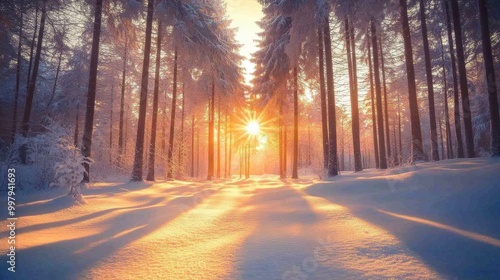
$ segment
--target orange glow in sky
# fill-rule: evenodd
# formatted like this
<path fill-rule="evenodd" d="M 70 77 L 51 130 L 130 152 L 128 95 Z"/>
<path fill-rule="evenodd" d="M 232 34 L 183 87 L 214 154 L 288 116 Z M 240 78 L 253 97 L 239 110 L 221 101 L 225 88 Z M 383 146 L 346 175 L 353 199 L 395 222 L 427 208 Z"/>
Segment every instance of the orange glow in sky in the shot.
<path fill-rule="evenodd" d="M 257 0 L 226 0 L 228 17 L 232 20 L 232 26 L 238 28 L 236 38 L 242 46 L 239 53 L 246 58 L 243 62 L 242 66 L 244 67 L 246 73 L 245 74 L 246 83 L 249 84 L 251 79 L 253 78 L 254 64 L 250 62 L 251 55 L 258 50 L 256 41 L 258 38 L 258 34 L 261 30 L 256 23 L 258 21 L 263 17 L 262 7 Z"/>

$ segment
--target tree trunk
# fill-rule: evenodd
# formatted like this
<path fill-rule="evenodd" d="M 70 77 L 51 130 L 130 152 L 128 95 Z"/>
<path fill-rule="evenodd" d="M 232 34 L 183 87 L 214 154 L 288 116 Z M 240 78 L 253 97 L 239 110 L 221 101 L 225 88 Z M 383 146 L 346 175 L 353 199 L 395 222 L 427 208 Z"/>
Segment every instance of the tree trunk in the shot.
<path fill-rule="evenodd" d="M 448 44 L 449 44 L 451 60 L 453 81 L 454 105 L 454 113 L 455 129 L 457 141 L 457 158 L 464 158 L 464 152 L 462 134 L 461 126 L 459 96 L 457 71 L 456 66 L 456 61 L 452 33 L 451 17 L 450 16 L 448 0 L 444 0 L 447 22 Z"/>
<path fill-rule="evenodd" d="M 327 83 L 328 103 L 329 137 L 329 146 L 328 167 L 328 171 L 327 176 L 332 177 L 338 175 L 338 167 L 337 144 L 336 121 L 336 112 L 334 89 L 333 63 L 332 58 L 332 51 L 330 29 L 329 21 L 328 16 L 325 20 L 324 31 L 325 50 L 326 68 Z"/>
<path fill-rule="evenodd" d="M 411 40 L 409 23 L 408 22 L 407 5 L 406 0 L 400 0 L 401 12 L 401 18 L 403 31 L 405 54 L 406 65 L 408 85 L 409 103 L 410 112 L 411 134 L 412 139 L 411 148 L 412 154 L 411 158 L 412 162 L 424 160 L 424 156 L 422 144 L 422 139 L 420 121 L 419 117 L 417 95 L 416 88 L 414 67 Z"/>
<path fill-rule="evenodd" d="M 388 103 L 387 90 L 385 72 L 385 67 L 383 50 L 382 45 L 382 39 L 380 38 L 378 43 L 380 48 L 381 66 L 382 77 L 383 91 L 384 96 L 383 97 L 384 101 L 385 131 L 385 137 L 387 148 L 387 158 L 390 159 L 392 158 L 391 152 L 390 135 L 389 117 L 388 110 Z"/>
<path fill-rule="evenodd" d="M 283 104 L 282 98 L 283 97 L 279 96 L 279 105 L 278 103 L 279 109 L 279 115 L 278 124 L 279 130 L 278 128 L 279 136 L 279 158 L 280 176 L 281 180 L 286 178 L 285 166 L 284 161 L 284 139 L 283 113 Z"/>
<path fill-rule="evenodd" d="M 350 98 L 351 104 L 352 126 L 353 145 L 354 161 L 354 171 L 357 172 L 362 170 L 360 141 L 359 111 L 358 104 L 358 95 L 357 74 L 356 57 L 354 35 L 354 28 L 349 22 L 348 17 L 345 20 L 345 34 L 347 54 L 349 72 L 350 80 Z"/>
<path fill-rule="evenodd" d="M 231 115 L 229 118 L 230 126 L 229 144 L 229 149 L 228 166 L 228 175 L 230 179 L 231 177 L 232 155 L 233 134 L 233 127 L 231 119 Z"/>
<path fill-rule="evenodd" d="M 193 179 L 194 175 L 194 166 L 195 154 L 194 152 L 195 148 L 194 144 L 195 130 L 195 118 L 193 113 L 191 120 L 192 118 L 191 127 L 191 171 L 191 176 Z"/>
<path fill-rule="evenodd" d="M 18 42 L 17 53 L 16 77 L 15 93 L 14 100 L 14 105 L 12 117 L 12 130 L 11 128 L 12 138 L 11 143 L 14 143 L 17 130 L 17 118 L 18 104 L 20 84 L 20 74 L 22 53 L 22 49 L 23 25 L 24 11 L 25 10 L 21 11 L 21 12 L 19 32 L 18 36 L 19 36 Z M 24 5 L 23 4 L 23 8 L 24 10 Z"/>
<path fill-rule="evenodd" d="M 421 28 L 423 40 L 424 53 L 426 73 L 428 93 L 429 111 L 429 115 L 431 134 L 431 157 L 432 161 L 439 161 L 438 142 L 437 135 L 436 118 L 434 98 L 433 80 L 432 73 L 432 69 L 427 30 L 425 11 L 424 0 L 419 0 L 420 6 L 420 12 Z"/>
<path fill-rule="evenodd" d="M 227 178 L 227 174 L 228 174 L 227 170 L 228 166 L 228 162 L 227 158 L 228 152 L 228 116 L 226 112 L 225 116 L 224 127 L 224 178 Z"/>
<path fill-rule="evenodd" d="M 109 131 L 109 141 L 110 159 L 110 163 L 112 163 L 111 159 L 112 151 L 113 130 L 113 109 L 114 89 L 114 85 L 112 85 L 110 103 L 110 112 Z"/>
<path fill-rule="evenodd" d="M 373 54 L 373 64 L 375 87 L 375 95 L 377 104 L 376 108 L 377 112 L 377 123 L 379 146 L 379 151 L 380 169 L 387 169 L 387 162 L 385 146 L 384 133 L 384 128 L 382 108 L 382 98 L 380 78 L 379 68 L 379 64 L 378 55 L 379 57 L 378 49 L 376 27 L 375 28 L 374 18 L 371 21 L 372 46 Z"/>
<path fill-rule="evenodd" d="M 160 67 L 161 59 L 161 55 L 162 25 L 161 21 L 158 21 L 157 32 L 156 58 L 155 73 L 154 89 L 153 96 L 153 107 L 151 127 L 151 135 L 149 149 L 148 167 L 147 180 L 150 181 L 155 181 L 155 166 L 156 136 L 157 128 L 159 93 Z"/>
<path fill-rule="evenodd" d="M 371 44 L 369 39 L 368 42 L 368 59 L 369 69 L 370 91 L 371 108 L 372 118 L 372 132 L 373 136 L 374 150 L 375 166 L 377 169 L 380 168 L 379 149 L 377 132 L 376 109 L 375 99 L 373 78 L 373 74 L 371 52 Z"/>
<path fill-rule="evenodd" d="M 446 151 L 447 159 L 450 159 L 454 157 L 453 154 L 452 144 L 451 137 L 451 131 L 449 114 L 448 93 L 447 73 L 446 72 L 445 61 L 443 41 L 441 36 L 440 34 L 439 38 L 441 49 L 442 70 L 443 74 L 443 91 L 445 111 L 444 113 L 445 115 L 445 125 L 446 143 L 446 147 L 447 147 Z"/>
<path fill-rule="evenodd" d="M 217 178 L 220 178 L 220 174 L 221 174 L 220 170 L 221 166 L 221 144 L 220 146 L 221 138 L 221 98 L 220 93 L 217 100 L 217 113 L 218 117 L 217 124 L 217 168 L 216 172 Z"/>
<path fill-rule="evenodd" d="M 298 143 L 298 113 L 299 115 L 298 108 L 298 68 L 296 65 L 293 70 L 294 82 L 294 90 L 293 94 L 294 102 L 294 134 L 293 151 L 292 174 L 292 179 L 297 179 L 298 177 L 298 157 L 299 153 L 298 148 L 299 150 Z"/>
<path fill-rule="evenodd" d="M 462 35 L 461 23 L 459 9 L 457 0 L 451 0 L 451 6 L 453 18 L 453 22 L 457 52 L 457 59 L 460 85 L 462 104 L 464 122 L 465 134 L 467 157 L 471 158 L 475 157 L 474 144 L 472 121 L 469 98 L 467 77 L 464 51 Z"/>
<path fill-rule="evenodd" d="M 170 128 L 168 148 L 167 155 L 167 180 L 174 180 L 173 170 L 174 166 L 173 161 L 173 157 L 175 133 L 175 119 L 177 95 L 178 63 L 178 52 L 176 47 L 174 53 L 174 68 L 173 83 L 172 98 L 171 109 Z"/>
<path fill-rule="evenodd" d="M 27 85 L 27 91 L 29 88 L 32 68 L 33 56 L 34 49 L 36 36 L 37 35 L 38 25 L 38 15 L 39 9 L 37 4 L 35 14 L 35 20 L 33 33 L 31 42 L 30 51 L 29 62 L 28 69 L 26 87 Z"/>
<path fill-rule="evenodd" d="M 178 158 L 179 172 L 179 176 L 182 177 L 185 175 L 183 173 L 184 169 L 184 157 L 183 159 L 184 153 L 185 144 L 184 141 L 184 129 L 185 113 L 184 109 L 185 101 L 185 84 L 183 81 L 182 88 L 182 101 L 181 106 L 182 104 L 181 119 L 180 139 L 179 150 Z"/>
<path fill-rule="evenodd" d="M 29 129 L 29 125 L 32 107 L 34 94 L 35 93 L 36 81 L 38 74 L 39 67 L 42 48 L 46 16 L 46 2 L 42 0 L 42 11 L 40 23 L 40 28 L 38 33 L 38 37 L 36 53 L 35 57 L 34 62 L 33 70 L 28 89 L 23 118 L 22 127 L 22 131 L 23 137 L 28 137 Z M 26 145 L 22 145 L 20 151 L 21 164 L 26 164 L 27 160 L 27 149 Z"/>
<path fill-rule="evenodd" d="M 123 137 L 124 131 L 124 106 L 126 78 L 127 59 L 128 51 L 128 37 L 125 42 L 124 55 L 122 70 L 121 96 L 120 101 L 120 113 L 119 134 L 118 144 L 119 146 L 120 164 L 122 163 L 122 159 L 124 146 L 124 141 Z"/>
<path fill-rule="evenodd" d="M 47 111 L 50 107 L 55 97 L 55 93 L 56 93 L 58 79 L 60 71 L 63 50 L 61 48 L 58 58 L 58 62 L 56 70 L 56 74 L 54 80 L 53 87 L 52 89 L 50 98 L 48 102 L 47 103 L 46 109 Z"/>
<path fill-rule="evenodd" d="M 324 46 L 323 33 L 321 29 L 322 28 L 318 28 L 318 43 L 319 49 L 318 47 L 319 55 L 319 74 L 321 105 L 322 126 L 323 162 L 323 166 L 324 170 L 328 170 L 328 143 L 329 145 L 328 136 L 328 127 L 327 104 L 325 82 L 324 59 Z"/>
<path fill-rule="evenodd" d="M 500 157 L 500 118 L 498 102 L 497 89 L 495 78 L 494 60 L 492 54 L 490 34 L 488 21 L 487 2 L 486 0 L 478 0 L 481 29 L 483 52 L 483 58 L 485 65 L 489 103 L 490 115 L 491 121 L 490 125 L 491 133 L 491 147 L 492 157 Z"/>
<path fill-rule="evenodd" d="M 212 87 L 211 98 L 209 102 L 209 120 L 208 143 L 208 173 L 207 180 L 211 180 L 213 178 L 214 174 L 214 122 L 215 88 L 215 81 L 213 78 L 212 83 Z"/>
<path fill-rule="evenodd" d="M 146 118 L 147 100 L 148 90 L 149 68 L 150 61 L 151 41 L 152 27 L 154 7 L 154 0 L 148 0 L 148 4 L 145 39 L 144 56 L 141 85 L 140 103 L 139 110 L 139 115 L 137 127 L 137 132 L 133 171 L 131 180 L 137 182 L 142 181 L 143 167 L 144 146 L 145 126 Z"/>
<path fill-rule="evenodd" d="M 79 119 L 80 105 L 81 104 L 77 103 L 76 113 L 75 120 L 74 141 L 74 146 L 77 147 L 78 147 L 79 129 Z"/>

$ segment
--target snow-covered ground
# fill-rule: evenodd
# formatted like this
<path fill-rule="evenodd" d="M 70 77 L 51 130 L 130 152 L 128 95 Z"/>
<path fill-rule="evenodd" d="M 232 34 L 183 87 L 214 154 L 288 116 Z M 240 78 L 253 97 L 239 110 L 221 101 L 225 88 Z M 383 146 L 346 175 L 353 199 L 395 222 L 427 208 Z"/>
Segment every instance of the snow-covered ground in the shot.
<path fill-rule="evenodd" d="M 7 229 L 2 226 L 0 243 L 3 263 L 0 273 L 0 279 L 292 279 L 369 279 L 497 278 L 500 274 L 500 162 L 487 159 L 473 159 L 426 163 L 385 171 L 369 170 L 358 173 L 347 173 L 326 182 L 310 177 L 295 180 L 280 180 L 274 175 L 254 176 L 247 180 L 231 179 L 208 182 L 179 181 L 156 183 L 138 183 L 108 182 L 96 183 L 84 192 L 86 204 L 76 205 L 66 197 L 53 198 L 60 192 L 19 192 L 16 273 L 8 272 L 6 263 Z M 0 211 L 5 222 L 5 211 Z"/>

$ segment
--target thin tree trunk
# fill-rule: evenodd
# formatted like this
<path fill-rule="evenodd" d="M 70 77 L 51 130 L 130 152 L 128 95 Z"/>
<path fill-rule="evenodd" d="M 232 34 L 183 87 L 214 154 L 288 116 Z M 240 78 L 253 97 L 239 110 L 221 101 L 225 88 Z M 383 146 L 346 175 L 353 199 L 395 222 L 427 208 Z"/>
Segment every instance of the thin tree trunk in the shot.
<path fill-rule="evenodd" d="M 371 52 L 371 44 L 369 39 L 368 41 L 368 59 L 369 69 L 370 91 L 371 108 L 372 118 L 372 132 L 373 136 L 374 150 L 375 166 L 377 169 L 380 168 L 379 149 L 377 132 L 376 109 L 375 110 L 376 105 L 375 105 L 373 75 Z"/>
<path fill-rule="evenodd" d="M 454 105 L 454 113 L 455 129 L 457 141 L 457 158 L 464 158 L 464 149 L 463 144 L 461 124 L 460 113 L 460 103 L 459 98 L 458 79 L 456 65 L 456 60 L 455 56 L 454 45 L 452 35 L 452 27 L 450 14 L 448 0 L 444 0 L 447 22 L 447 26 L 448 42 L 450 50 L 451 61 L 452 69 L 453 83 Z"/>
<path fill-rule="evenodd" d="M 287 159 L 288 154 L 287 135 L 287 127 L 285 124 L 284 129 L 284 169 L 285 179 L 287 175 L 287 167 L 288 157 Z"/>
<path fill-rule="evenodd" d="M 457 59 L 460 85 L 462 104 L 463 116 L 464 122 L 465 134 L 467 157 L 471 158 L 475 157 L 474 144 L 473 130 L 472 125 L 472 118 L 470 108 L 466 67 L 462 35 L 462 30 L 459 9 L 457 0 L 451 0 L 451 6 L 453 18 L 453 22 L 455 37 L 457 55 Z"/>
<path fill-rule="evenodd" d="M 359 111 L 358 102 L 357 68 L 354 35 L 354 27 L 349 22 L 348 17 L 345 20 L 345 34 L 348 63 L 350 80 L 350 97 L 351 105 L 352 127 L 353 144 L 354 162 L 354 171 L 357 172 L 362 170 L 360 141 Z"/>
<path fill-rule="evenodd" d="M 31 42 L 30 51 L 29 62 L 28 69 L 26 87 L 27 85 L 27 91 L 28 91 L 30 83 L 32 67 L 33 57 L 36 35 L 37 37 L 38 23 L 38 15 L 39 9 L 37 4 L 35 14 L 35 21 L 33 33 Z"/>
<path fill-rule="evenodd" d="M 44 33 L 45 24 L 46 16 L 46 3 L 44 0 L 42 3 L 42 11 L 40 23 L 40 28 L 38 33 L 38 37 L 37 46 L 32 75 L 27 93 L 22 125 L 22 131 L 23 137 L 28 137 L 29 129 L 29 125 L 32 107 L 39 67 L 42 49 L 42 45 Z M 26 145 L 22 145 L 20 151 L 21 164 L 26 164 L 27 160 L 27 149 Z"/>
<path fill-rule="evenodd" d="M 446 72 L 445 61 L 443 41 L 441 36 L 440 34 L 439 38 L 441 49 L 442 68 L 443 74 L 443 90 L 445 113 L 444 111 L 445 117 L 445 132 L 446 136 L 447 158 L 448 159 L 454 158 L 453 153 L 451 135 L 451 131 L 449 114 L 448 93 L 447 73 Z"/>
<path fill-rule="evenodd" d="M 173 85 L 172 98 L 171 109 L 170 128 L 169 141 L 168 145 L 167 158 L 167 180 L 171 180 L 174 178 L 173 173 L 174 164 L 173 163 L 173 159 L 175 128 L 175 119 L 177 95 L 178 63 L 178 52 L 176 47 L 174 53 L 174 68 Z"/>
<path fill-rule="evenodd" d="M 51 95 L 46 107 L 47 111 L 49 109 L 54 99 L 57 87 L 57 84 L 60 71 L 63 50 L 61 48 L 58 58 L 58 62 L 56 70 L 56 74 L 54 80 L 53 87 L 51 93 Z"/>
<path fill-rule="evenodd" d="M 191 128 L 191 171 L 191 176 L 193 179 L 194 175 L 194 168 L 195 154 L 194 152 L 195 148 L 194 144 L 195 130 L 195 118 L 193 113 L 192 117 Z"/>
<path fill-rule="evenodd" d="M 227 178 L 227 174 L 228 162 L 227 158 L 228 152 L 228 116 L 226 112 L 225 116 L 224 127 L 224 178 Z"/>
<path fill-rule="evenodd" d="M 433 80 L 432 73 L 432 69 L 427 30 L 424 1 L 423 0 L 419 0 L 420 6 L 420 12 L 421 28 L 423 40 L 424 53 L 426 73 L 428 93 L 429 111 L 429 117 L 431 133 L 431 158 L 434 162 L 439 160 L 438 143 L 437 135 L 436 118 L 434 98 Z"/>
<path fill-rule="evenodd" d="M 292 179 L 297 179 L 298 177 L 298 152 L 299 154 L 298 148 L 299 150 L 298 143 L 298 89 L 298 70 L 296 65 L 293 70 L 294 80 L 294 134 L 293 153 L 292 174 Z"/>
<path fill-rule="evenodd" d="M 221 147 L 220 143 L 221 141 L 221 97 L 219 94 L 217 101 L 217 113 L 218 117 L 217 122 L 217 171 L 216 169 L 217 178 L 220 178 L 221 172 L 220 173 L 221 163 L 221 151 L 220 153 Z"/>
<path fill-rule="evenodd" d="M 333 64 L 332 57 L 332 51 L 330 29 L 329 20 L 327 16 L 325 20 L 324 31 L 325 51 L 327 83 L 328 103 L 329 137 L 329 145 L 328 168 L 328 172 L 327 176 L 332 177 L 338 175 L 338 167 L 337 144 L 336 121 L 336 112 L 334 89 Z"/>
<path fill-rule="evenodd" d="M 80 105 L 81 104 L 77 103 L 76 113 L 75 120 L 74 141 L 74 146 L 77 147 L 78 147 L 79 129 L 79 121 Z"/>
<path fill-rule="evenodd" d="M 414 66 L 412 52 L 410 29 L 408 21 L 407 6 L 406 0 L 400 0 L 401 12 L 401 17 L 403 32 L 405 52 L 406 67 L 407 73 L 408 87 L 409 101 L 410 115 L 411 131 L 412 141 L 411 146 L 412 156 L 411 158 L 412 162 L 418 161 L 424 159 L 420 121 L 419 117 L 417 96 L 416 89 Z"/>
<path fill-rule="evenodd" d="M 323 167 L 326 171 L 328 167 L 328 143 L 329 145 L 328 136 L 328 126 L 327 105 L 327 101 L 325 83 L 324 55 L 324 46 L 323 33 L 321 29 L 322 28 L 318 28 L 318 43 L 319 49 L 318 47 L 319 55 L 319 74 L 321 104 L 322 127 L 323 161 Z"/>
<path fill-rule="evenodd" d="M 15 136 L 17 132 L 17 118 L 18 104 L 20 85 L 20 75 L 22 51 L 22 43 L 23 31 L 24 23 L 23 25 L 24 13 L 24 4 L 23 6 L 23 11 L 21 12 L 19 32 L 18 36 L 19 36 L 18 42 L 17 53 L 16 77 L 16 81 L 14 101 L 14 105 L 12 117 L 12 130 L 11 128 L 12 138 L 11 143 L 14 143 L 15 139 Z"/>
<path fill-rule="evenodd" d="M 109 140 L 110 158 L 111 158 L 112 149 L 113 131 L 113 109 L 114 89 L 114 85 L 112 85 L 110 103 L 110 113 L 109 132 Z M 111 160 L 110 161 L 111 163 Z"/>
<path fill-rule="evenodd" d="M 384 117 L 385 125 L 385 137 L 387 148 L 387 158 L 390 159 L 392 158 L 391 152 L 390 135 L 389 117 L 388 110 L 388 103 L 387 90 L 386 81 L 385 70 L 384 55 L 382 45 L 382 40 L 383 39 L 379 38 L 379 46 L 380 50 L 381 66 L 382 77 L 383 91 L 384 109 L 384 113 L 385 119 Z"/>
<path fill-rule="evenodd" d="M 280 95 L 279 100 L 279 118 L 278 122 L 279 132 L 279 156 L 280 174 L 280 178 L 282 179 L 286 178 L 285 166 L 284 161 L 284 137 L 283 114 L 283 110 L 282 99 Z"/>
<path fill-rule="evenodd" d="M 156 58 L 155 73 L 154 89 L 153 96 L 153 107 L 151 127 L 151 135 L 149 149 L 148 167 L 147 180 L 150 181 L 155 181 L 155 165 L 156 143 L 157 122 L 158 116 L 159 90 L 160 71 L 161 55 L 162 26 L 161 21 L 158 21 L 157 32 Z"/>
<path fill-rule="evenodd" d="M 144 148 L 145 125 L 146 119 L 147 99 L 148 87 L 151 41 L 152 27 L 154 7 L 154 0 L 148 0 L 148 4 L 147 15 L 145 40 L 144 55 L 144 59 L 142 73 L 141 88 L 139 112 L 136 141 L 134 161 L 132 177 L 131 181 L 142 181 Z"/>
<path fill-rule="evenodd" d="M 492 157 L 500 157 L 500 118 L 498 102 L 497 89 L 495 78 L 494 60 L 492 54 L 490 34 L 488 21 L 487 2 L 486 0 L 478 0 L 481 29 L 483 52 L 486 74 L 488 93 L 490 114 L 491 146 Z"/>
<path fill-rule="evenodd" d="M 211 180 L 214 175 L 214 120 L 214 116 L 215 94 L 215 82 L 216 81 L 212 80 L 212 87 L 211 98 L 209 102 L 209 116 L 208 147 L 208 175 L 206 179 Z"/>
<path fill-rule="evenodd" d="M 232 156 L 233 132 L 233 127 L 232 123 L 231 116 L 229 116 L 230 127 L 229 144 L 229 149 L 228 166 L 228 174 L 229 178 L 231 178 Z"/>
<path fill-rule="evenodd" d="M 387 169 L 387 163 L 385 143 L 384 134 L 384 128 L 382 108 L 382 98 L 380 78 L 379 67 L 379 58 L 376 28 L 373 18 L 371 21 L 371 27 L 373 58 L 373 66 L 374 74 L 375 88 L 377 107 L 376 105 L 377 113 L 377 123 L 380 157 L 379 155 L 380 165 L 380 169 Z"/>
<path fill-rule="evenodd" d="M 185 113 L 184 109 L 185 101 L 185 84 L 183 81 L 182 88 L 182 100 L 181 123 L 180 140 L 179 149 L 178 160 L 179 170 L 179 174 L 182 178 L 183 174 L 184 166 L 184 158 L 183 160 L 185 144 L 184 143 L 184 131 Z"/>
<path fill-rule="evenodd" d="M 398 130 L 399 148 L 398 152 L 399 156 L 398 161 L 399 165 L 401 165 L 403 157 L 402 150 L 402 137 L 401 116 L 401 109 L 399 104 L 398 109 Z M 399 95 L 398 97 L 398 104 L 399 102 Z"/>
<path fill-rule="evenodd" d="M 439 124 L 439 131 L 441 143 L 441 158 L 444 159 L 445 157 L 444 139 L 443 137 L 442 124 L 441 120 L 440 119 Z"/>
<path fill-rule="evenodd" d="M 124 131 L 124 106 L 126 78 L 127 59 L 128 53 L 128 37 L 125 42 L 124 55 L 122 70 L 121 96 L 120 101 L 120 115 L 119 132 L 119 136 L 118 143 L 119 147 L 120 163 L 122 163 L 122 159 L 124 146 L 124 141 L 123 137 Z"/>

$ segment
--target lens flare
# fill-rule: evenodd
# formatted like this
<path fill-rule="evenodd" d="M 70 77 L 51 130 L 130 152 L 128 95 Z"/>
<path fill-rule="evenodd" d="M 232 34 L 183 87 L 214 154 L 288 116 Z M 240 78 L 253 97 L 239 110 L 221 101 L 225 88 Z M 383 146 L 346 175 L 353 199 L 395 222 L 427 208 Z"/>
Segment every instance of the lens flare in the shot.
<path fill-rule="evenodd" d="M 256 121 L 252 121 L 248 123 L 246 127 L 247 133 L 248 133 L 255 136 L 259 134 L 260 132 L 260 124 Z"/>

